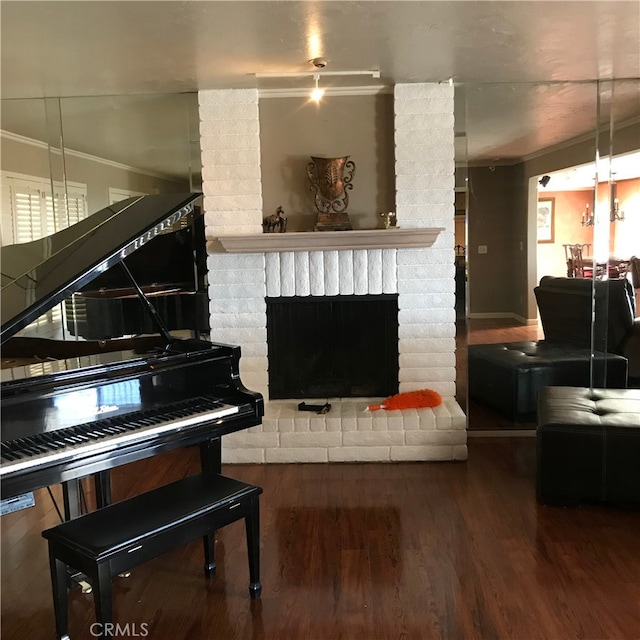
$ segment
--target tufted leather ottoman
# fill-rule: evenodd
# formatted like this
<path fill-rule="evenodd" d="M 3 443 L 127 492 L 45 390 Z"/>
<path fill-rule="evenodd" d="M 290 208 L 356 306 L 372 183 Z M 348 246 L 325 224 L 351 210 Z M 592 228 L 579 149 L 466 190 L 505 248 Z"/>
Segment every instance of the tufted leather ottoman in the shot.
<path fill-rule="evenodd" d="M 534 420 L 537 408 L 538 393 L 544 386 L 569 386 L 588 387 L 591 383 L 591 362 L 589 349 L 539 341 L 468 345 L 468 391 L 471 398 L 491 407 L 512 420 L 519 421 Z M 623 388 L 627 386 L 627 359 L 615 354 L 596 352 L 594 371 L 601 372 L 606 369 L 606 382 L 598 376 L 594 381 L 598 386 Z"/>
<path fill-rule="evenodd" d="M 640 507 L 640 389 L 595 389 L 568 387 L 548 387 L 540 391 L 538 414 L 537 441 L 537 493 L 539 501 L 546 504 L 574 505 L 582 503 L 602 502 L 636 508 Z"/>

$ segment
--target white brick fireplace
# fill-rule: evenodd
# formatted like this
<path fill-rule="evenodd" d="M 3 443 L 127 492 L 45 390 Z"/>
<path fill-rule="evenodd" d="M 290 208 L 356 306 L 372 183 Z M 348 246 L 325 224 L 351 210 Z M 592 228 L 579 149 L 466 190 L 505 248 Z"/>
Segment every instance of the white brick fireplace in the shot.
<path fill-rule="evenodd" d="M 277 250 L 259 245 L 264 214 L 262 209 L 258 96 L 257 90 L 220 90 L 199 92 L 205 223 L 210 243 L 208 261 L 212 340 L 241 345 L 241 380 L 248 388 L 264 393 L 266 408 L 264 424 L 224 438 L 223 459 L 227 463 L 434 460 L 463 460 L 467 457 L 465 417 L 455 398 L 454 221 L 454 147 L 453 88 L 447 84 L 406 84 L 394 88 L 396 193 L 397 224 L 404 230 L 416 229 L 414 234 L 399 230 L 377 232 L 385 235 L 381 246 L 355 231 L 300 234 L 286 234 L 286 241 L 295 246 Z M 358 295 L 398 293 L 399 353 L 399 391 L 431 388 L 443 394 L 443 404 L 435 409 L 366 412 L 372 398 L 329 399 L 333 408 L 325 416 L 297 411 L 298 400 L 269 400 L 265 297 Z M 257 248 L 228 252 L 216 238 L 239 239 L 258 243 Z M 431 227 L 438 237 L 415 247 L 410 238 Z M 331 247 L 331 233 L 349 239 L 350 248 Z M 309 250 L 296 241 L 312 238 L 316 245 Z M 389 234 L 399 234 L 389 248 Z M 327 236 L 327 246 L 318 240 Z"/>

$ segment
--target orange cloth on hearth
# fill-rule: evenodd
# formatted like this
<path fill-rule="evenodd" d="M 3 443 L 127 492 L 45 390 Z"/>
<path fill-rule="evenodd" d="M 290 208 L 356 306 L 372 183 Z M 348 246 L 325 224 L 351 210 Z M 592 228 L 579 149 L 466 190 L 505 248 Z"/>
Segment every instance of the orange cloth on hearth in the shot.
<path fill-rule="evenodd" d="M 398 410 L 412 408 L 422 408 L 439 406 L 442 402 L 442 397 L 438 392 L 428 389 L 424 389 L 414 391 L 401 393 L 393 395 L 384 400 L 381 404 L 368 406 L 368 410 L 376 410 L 380 409 L 393 410 Z"/>

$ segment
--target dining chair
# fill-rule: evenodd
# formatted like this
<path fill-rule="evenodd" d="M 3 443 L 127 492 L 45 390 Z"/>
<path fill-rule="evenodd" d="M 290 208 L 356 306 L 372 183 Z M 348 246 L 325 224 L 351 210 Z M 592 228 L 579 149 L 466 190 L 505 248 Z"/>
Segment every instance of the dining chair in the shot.
<path fill-rule="evenodd" d="M 574 278 L 590 278 L 593 274 L 593 268 L 592 264 L 585 265 L 584 259 L 584 255 L 588 254 L 591 244 L 563 244 L 567 266 L 567 277 Z"/>

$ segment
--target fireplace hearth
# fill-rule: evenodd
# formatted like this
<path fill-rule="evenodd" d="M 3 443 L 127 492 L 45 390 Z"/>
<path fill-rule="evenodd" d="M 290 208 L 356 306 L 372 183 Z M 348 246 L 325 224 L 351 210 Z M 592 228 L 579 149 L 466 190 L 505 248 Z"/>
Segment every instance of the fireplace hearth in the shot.
<path fill-rule="evenodd" d="M 422 460 L 466 460 L 466 417 L 455 400 L 454 220 L 455 151 L 453 86 L 446 83 L 397 84 L 393 89 L 393 132 L 395 180 L 394 207 L 399 227 L 390 229 L 262 234 L 263 188 L 263 146 L 258 90 L 213 90 L 200 92 L 204 205 L 207 234 L 211 328 L 216 340 L 242 346 L 239 370 L 243 385 L 264 395 L 265 415 L 261 426 L 224 436 L 223 461 L 231 463 L 305 463 Z M 331 403 L 331 411 L 322 415 L 297 410 L 301 398 L 280 398 L 278 365 L 272 362 L 276 340 L 267 336 L 266 298 L 306 298 L 309 303 L 328 296 L 361 296 L 397 293 L 397 319 L 393 323 L 394 370 L 391 388 L 373 392 L 349 373 L 349 393 L 372 393 L 369 397 L 341 397 L 343 389 L 325 388 L 309 404 Z M 367 411 L 367 406 L 396 390 L 401 392 L 429 388 L 443 395 L 443 404 L 433 409 L 394 411 Z M 294 336 L 284 334 L 279 340 L 284 346 L 284 372 L 306 369 L 310 358 L 305 355 L 288 364 Z M 329 348 L 335 348 L 336 322 L 331 315 L 311 337 L 330 335 Z M 380 349 L 368 340 L 358 353 L 376 354 Z M 369 325 L 370 314 L 349 325 L 363 329 Z M 331 372 L 319 379 L 334 378 Z M 367 364 L 375 372 L 380 366 Z"/>
<path fill-rule="evenodd" d="M 324 297 L 302 296 L 267 298 L 267 335 L 269 366 L 269 389 L 271 399 L 370 397 L 387 396 L 398 392 L 398 294 L 327 296 Z"/>

